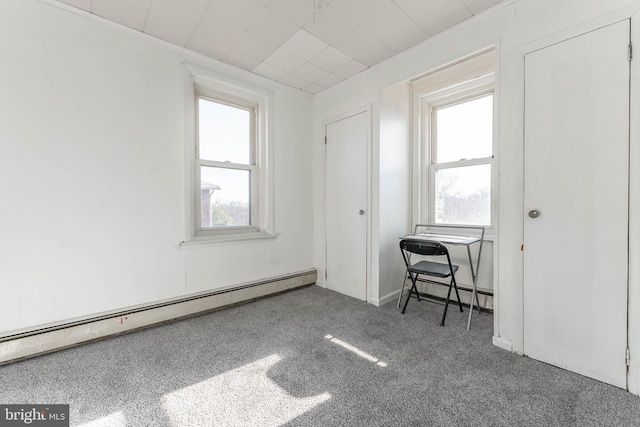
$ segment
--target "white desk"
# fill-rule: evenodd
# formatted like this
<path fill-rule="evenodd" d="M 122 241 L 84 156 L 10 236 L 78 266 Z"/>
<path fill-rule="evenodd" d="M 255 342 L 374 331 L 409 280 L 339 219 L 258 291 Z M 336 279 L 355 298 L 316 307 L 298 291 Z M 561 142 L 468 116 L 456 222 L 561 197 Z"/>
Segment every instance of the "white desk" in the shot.
<path fill-rule="evenodd" d="M 474 300 L 479 313 L 481 313 L 481 311 L 477 289 L 477 276 L 480 265 L 482 250 L 484 239 L 484 228 L 480 227 L 463 227 L 470 229 L 481 230 L 481 237 L 434 233 L 429 232 L 425 233 L 415 233 L 399 238 L 403 240 L 423 240 L 437 241 L 446 245 L 465 246 L 467 250 L 468 260 L 472 278 L 472 298 L 469 313 L 467 328 L 469 331 L 473 310 Z M 474 243 L 479 243 L 479 248 L 475 268 L 472 258 L 470 247 Z M 406 273 L 405 278 L 398 300 L 398 308 L 403 294 L 406 281 Z M 463 228 L 461 227 L 454 227 L 448 226 L 442 228 Z M 424 227 L 435 228 L 439 226 L 421 226 Z M 416 231 L 421 225 L 416 225 Z"/>

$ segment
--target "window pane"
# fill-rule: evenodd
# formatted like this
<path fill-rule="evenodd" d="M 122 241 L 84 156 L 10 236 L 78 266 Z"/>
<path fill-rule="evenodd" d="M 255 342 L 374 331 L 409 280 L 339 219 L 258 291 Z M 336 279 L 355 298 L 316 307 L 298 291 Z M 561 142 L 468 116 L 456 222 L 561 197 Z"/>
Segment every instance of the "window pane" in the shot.
<path fill-rule="evenodd" d="M 201 171 L 201 228 L 237 226 L 250 226 L 250 171 L 202 166 Z"/>
<path fill-rule="evenodd" d="M 198 102 L 199 120 L 199 154 L 201 159 L 224 162 L 228 161 L 233 163 L 251 164 L 251 112 L 245 109 L 233 107 L 205 99 L 199 98 Z"/>
<path fill-rule="evenodd" d="M 442 163 L 469 159 L 490 157 L 492 153 L 493 100 L 493 94 L 454 105 L 435 109 L 437 133 L 436 140 L 436 163 Z"/>
<path fill-rule="evenodd" d="M 435 179 L 436 189 L 435 212 L 435 222 L 440 224 L 490 225 L 491 213 L 491 165 L 481 165 L 437 170 Z"/>

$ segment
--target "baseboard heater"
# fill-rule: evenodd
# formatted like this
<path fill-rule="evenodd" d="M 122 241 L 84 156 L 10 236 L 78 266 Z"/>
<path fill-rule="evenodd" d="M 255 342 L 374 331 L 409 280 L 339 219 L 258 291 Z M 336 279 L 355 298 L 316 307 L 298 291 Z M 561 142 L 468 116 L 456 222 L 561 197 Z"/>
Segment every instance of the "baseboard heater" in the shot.
<path fill-rule="evenodd" d="M 10 335 L 0 338 L 0 365 L 11 363 L 31 357 L 63 349 L 112 336 L 201 314 L 258 298 L 313 284 L 317 279 L 317 270 L 309 270 L 247 283 L 223 290 L 197 294 L 181 298 L 112 313 L 81 320 Z"/>

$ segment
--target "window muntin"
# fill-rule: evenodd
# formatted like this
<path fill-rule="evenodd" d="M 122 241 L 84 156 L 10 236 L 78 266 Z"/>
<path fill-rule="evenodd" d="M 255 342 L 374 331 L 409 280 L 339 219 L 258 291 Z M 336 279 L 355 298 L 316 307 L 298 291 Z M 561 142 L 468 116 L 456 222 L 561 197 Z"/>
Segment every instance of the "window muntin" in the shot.
<path fill-rule="evenodd" d="M 255 231 L 257 219 L 256 187 L 257 171 L 255 158 L 256 146 L 255 128 L 256 110 L 255 106 L 237 104 L 198 94 L 196 98 L 197 135 L 196 166 L 198 188 L 198 196 L 197 234 L 207 234 L 226 230 L 243 231 Z"/>
<path fill-rule="evenodd" d="M 493 141 L 493 90 L 485 91 L 480 93 L 466 93 L 447 98 L 446 103 L 430 102 L 430 143 L 431 152 L 429 166 L 429 222 L 434 224 L 491 226 L 492 185 Z"/>

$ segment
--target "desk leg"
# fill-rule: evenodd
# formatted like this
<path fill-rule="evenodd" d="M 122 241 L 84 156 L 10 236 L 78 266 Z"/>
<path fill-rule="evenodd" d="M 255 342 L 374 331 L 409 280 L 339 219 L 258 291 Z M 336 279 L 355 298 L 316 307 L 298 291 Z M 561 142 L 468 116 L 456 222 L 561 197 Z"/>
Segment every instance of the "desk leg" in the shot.
<path fill-rule="evenodd" d="M 475 270 L 474 270 L 472 258 L 471 256 L 470 245 L 468 245 L 467 248 L 468 257 L 471 270 L 472 280 L 473 284 L 472 297 L 470 307 L 467 328 L 469 331 L 473 311 L 474 303 L 477 307 L 479 315 L 481 311 L 477 289 L 477 273 L 479 268 L 480 258 L 481 253 L 479 251 L 478 258 L 478 264 Z"/>

